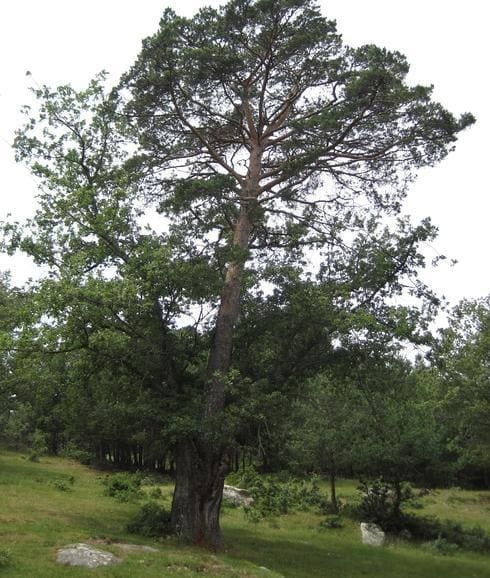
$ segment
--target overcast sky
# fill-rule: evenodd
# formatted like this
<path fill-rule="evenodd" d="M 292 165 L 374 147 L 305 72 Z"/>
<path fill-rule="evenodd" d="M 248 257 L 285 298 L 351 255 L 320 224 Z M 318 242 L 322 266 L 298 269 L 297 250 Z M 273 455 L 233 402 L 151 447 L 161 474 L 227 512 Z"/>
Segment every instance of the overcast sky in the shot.
<path fill-rule="evenodd" d="M 489 77 L 486 3 L 479 0 L 456 1 L 414 0 L 403 2 L 392 0 L 321 0 L 323 14 L 336 21 L 346 43 L 353 45 L 373 43 L 405 53 L 411 66 L 410 83 L 434 84 L 434 97 L 455 114 L 472 111 L 478 122 L 460 137 L 456 150 L 435 168 L 425 169 L 413 186 L 404 209 L 416 219 L 429 216 L 440 229 L 439 239 L 426 251 L 430 259 L 440 252 L 459 261 L 453 268 L 446 265 L 424 273 L 424 279 L 453 303 L 461 299 L 483 296 L 490 292 L 489 241 L 490 196 L 488 183 L 490 118 L 488 110 Z M 160 15 L 167 5 L 182 14 L 191 15 L 202 5 L 220 6 L 221 1 L 179 0 L 87 0 L 80 2 L 65 0 L 6 0 L 0 3 L 0 52 L 2 59 L 0 78 L 0 172 L 1 176 L 0 219 L 11 213 L 17 218 L 25 218 L 33 214 L 36 184 L 25 168 L 15 164 L 10 146 L 14 129 L 22 123 L 18 108 L 29 101 L 28 87 L 33 78 L 41 84 L 55 85 L 69 83 L 80 89 L 101 69 L 109 71 L 115 81 L 132 63 L 139 51 L 141 40 L 156 31 Z M 21 283 L 35 272 L 25 259 L 11 260 L 1 257 L 0 269 L 12 269 L 14 282 Z M 25 77 L 26 70 L 32 71 L 32 77 Z"/>

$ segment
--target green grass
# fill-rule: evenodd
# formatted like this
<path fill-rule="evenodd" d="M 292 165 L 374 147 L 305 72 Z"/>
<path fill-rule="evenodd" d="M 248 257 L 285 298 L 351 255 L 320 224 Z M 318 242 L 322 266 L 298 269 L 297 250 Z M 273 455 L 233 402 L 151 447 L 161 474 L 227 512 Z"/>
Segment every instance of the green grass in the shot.
<path fill-rule="evenodd" d="M 242 509 L 225 508 L 222 521 L 227 547 L 224 553 L 215 555 L 193 548 L 183 546 L 171 539 L 158 541 L 127 534 L 125 524 L 139 507 L 139 503 L 122 503 L 103 495 L 102 475 L 71 461 L 48 457 L 42 458 L 40 463 L 33 463 L 20 454 L 2 451 L 0 455 L 0 551 L 10 551 L 10 563 L 0 568 L 0 576 L 46 578 L 86 576 L 90 574 L 106 577 L 185 577 L 212 576 L 230 578 L 277 577 L 306 578 L 409 578 L 490 578 L 490 566 L 485 556 L 459 550 L 453 556 L 444 556 L 425 551 L 418 546 L 396 541 L 383 548 L 374 548 L 362 545 L 357 524 L 346 519 L 343 529 L 319 531 L 321 517 L 310 513 L 292 514 L 256 524 L 246 521 Z M 490 492 L 465 492 L 453 489 L 436 492 L 420 500 L 424 505 L 423 514 L 436 514 L 471 526 L 477 523 L 488 528 L 488 511 Z M 92 542 L 122 558 L 123 562 L 117 566 L 92 571 L 58 566 L 55 562 L 56 549 L 72 542 Z M 124 551 L 116 544 L 125 542 L 154 546 L 158 552 Z M 347 481 L 339 483 L 339 494 L 346 499 L 355 492 L 356 483 Z M 163 498 L 158 502 L 169 505 L 171 496 L 171 486 L 162 484 Z"/>
<path fill-rule="evenodd" d="M 449 519 L 460 523 L 464 526 L 471 526 L 478 525 L 490 533 L 490 492 L 478 491 L 469 491 L 456 488 L 450 488 L 442 490 L 434 490 L 428 495 L 417 500 L 423 505 L 423 513 L 427 515 L 434 515 L 441 519 Z"/>

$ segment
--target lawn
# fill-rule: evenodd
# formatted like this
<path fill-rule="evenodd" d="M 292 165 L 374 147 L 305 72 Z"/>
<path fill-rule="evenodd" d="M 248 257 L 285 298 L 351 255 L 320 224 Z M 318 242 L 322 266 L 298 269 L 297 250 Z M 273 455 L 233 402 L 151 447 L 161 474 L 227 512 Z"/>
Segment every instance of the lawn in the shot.
<path fill-rule="evenodd" d="M 248 522 L 241 509 L 224 508 L 222 521 L 227 547 L 225 552 L 215 555 L 179 544 L 172 539 L 154 540 L 131 535 L 125 529 L 126 522 L 140 508 L 138 503 L 122 503 L 103 495 L 103 474 L 62 458 L 43 457 L 39 463 L 31 462 L 22 454 L 0 451 L 0 552 L 10 550 L 10 563 L 0 569 L 0 576 L 26 578 L 77 577 L 92 574 L 105 577 L 193 577 L 204 576 L 254 578 L 267 577 L 316 578 L 439 578 L 490 578 L 489 558 L 483 555 L 459 550 L 447 557 L 401 541 L 393 541 L 381 549 L 361 545 L 358 524 L 346 519 L 343 528 L 334 530 L 319 530 L 321 516 L 311 513 L 297 513 L 258 523 Z M 421 499 L 422 513 L 453 519 L 470 526 L 476 524 L 490 529 L 490 492 L 471 492 L 452 489 L 436 491 Z M 58 566 L 55 562 L 56 550 L 60 547 L 75 542 L 96 543 L 100 548 L 113 552 L 123 559 L 121 565 L 91 570 Z M 123 550 L 121 543 L 152 545 L 157 552 Z M 346 481 L 339 484 L 339 493 L 345 499 L 352 495 L 356 484 Z M 161 485 L 163 497 L 159 502 L 169 504 L 171 485 Z"/>

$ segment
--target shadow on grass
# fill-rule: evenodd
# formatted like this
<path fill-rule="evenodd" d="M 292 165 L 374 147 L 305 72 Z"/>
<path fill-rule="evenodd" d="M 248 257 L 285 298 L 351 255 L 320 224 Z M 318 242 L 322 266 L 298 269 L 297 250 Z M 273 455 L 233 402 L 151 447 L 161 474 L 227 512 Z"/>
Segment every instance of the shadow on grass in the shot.
<path fill-rule="evenodd" d="M 324 533 L 324 545 L 318 543 L 319 539 L 318 534 L 309 542 L 269 538 L 245 529 L 228 529 L 224 535 L 229 545 L 227 553 L 229 558 L 246 560 L 256 565 L 265 567 L 289 578 L 437 578 L 441 576 L 445 578 L 490 578 L 490 569 L 484 557 L 445 557 L 428 555 L 411 548 L 391 547 L 376 548 L 338 539 L 331 539 Z"/>

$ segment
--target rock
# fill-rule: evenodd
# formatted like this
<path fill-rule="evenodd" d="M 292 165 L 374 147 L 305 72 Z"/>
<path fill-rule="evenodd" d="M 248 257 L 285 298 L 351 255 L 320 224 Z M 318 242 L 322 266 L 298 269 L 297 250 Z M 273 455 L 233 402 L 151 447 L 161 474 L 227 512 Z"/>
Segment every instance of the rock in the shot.
<path fill-rule="evenodd" d="M 107 566 L 117 564 L 122 561 L 111 553 L 96 549 L 92 546 L 82 543 L 67 545 L 66 547 L 58 550 L 57 555 L 57 562 L 60 564 L 70 566 L 77 566 L 89 568 L 96 568 L 100 566 Z"/>
<path fill-rule="evenodd" d="M 362 543 L 373 546 L 383 546 L 385 539 L 385 534 L 383 530 L 376 524 L 372 523 L 361 523 L 360 525 L 362 537 Z"/>
<path fill-rule="evenodd" d="M 253 504 L 253 500 L 248 494 L 246 490 L 227 485 L 225 485 L 223 492 L 223 497 L 225 501 L 235 506 L 249 506 Z"/>

